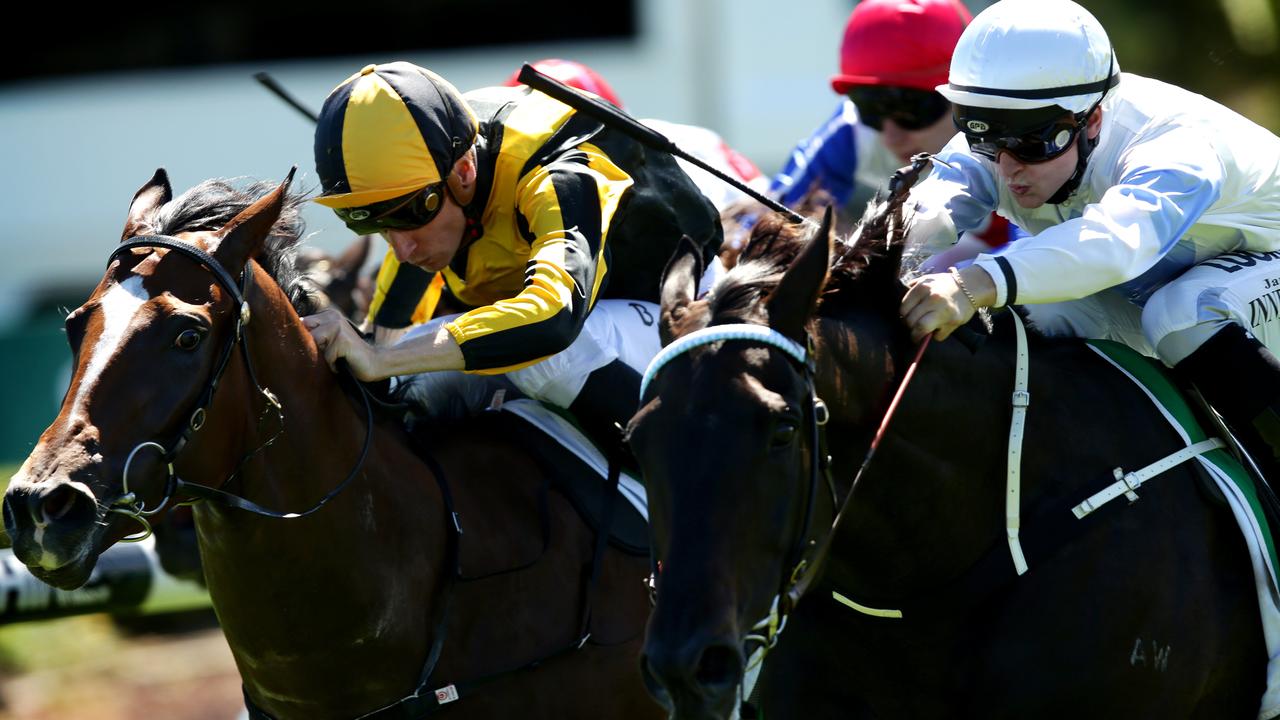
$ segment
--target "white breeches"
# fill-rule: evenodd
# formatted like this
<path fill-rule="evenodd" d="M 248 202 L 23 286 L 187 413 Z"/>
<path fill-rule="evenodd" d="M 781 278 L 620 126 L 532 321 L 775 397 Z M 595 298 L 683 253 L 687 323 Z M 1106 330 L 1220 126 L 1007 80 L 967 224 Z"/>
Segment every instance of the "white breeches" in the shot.
<path fill-rule="evenodd" d="M 450 415 L 464 414 L 482 409 L 488 405 L 494 392 L 508 383 L 527 396 L 565 408 L 575 400 L 591 372 L 619 359 L 642 374 L 660 348 L 657 324 L 660 310 L 656 304 L 630 300 L 599 300 L 591 311 L 577 337 L 567 348 L 533 365 L 498 376 L 470 374 L 459 371 L 442 371 L 418 374 L 411 379 L 413 396 L 422 406 Z M 402 339 L 434 334 L 442 324 L 457 316 L 453 315 L 438 318 L 409 330 Z"/>
<path fill-rule="evenodd" d="M 1274 352 L 1280 351 L 1280 253 L 1240 252 L 1225 254 L 1200 262 L 1152 294 L 1144 308 L 1132 303 L 1116 292 L 1109 290 L 1078 300 L 1025 307 L 1036 326 L 1046 335 L 1109 339 L 1124 343 L 1171 366 L 1186 358 L 1228 323 L 1238 323 Z"/>
<path fill-rule="evenodd" d="M 642 374 L 660 349 L 658 330 L 659 307 L 652 303 L 623 300 L 599 300 L 588 317 L 579 335 L 566 349 L 531 366 L 507 373 L 508 379 L 527 396 L 562 407 L 567 408 L 579 394 L 590 373 L 618 359 Z"/>
<path fill-rule="evenodd" d="M 528 397 L 566 408 L 576 399 L 590 374 L 618 359 L 642 374 L 661 347 L 658 332 L 659 308 L 655 303 L 617 299 L 603 299 L 597 301 L 578 336 L 566 349 L 535 364 L 500 376 L 469 374 L 458 371 L 442 371 L 412 376 L 413 396 L 423 407 L 480 410 L 488 405 L 494 392 L 508 382 Z M 700 294 L 711 287 L 727 272 L 717 256 L 709 265 L 699 282 Z M 441 324 L 457 316 L 446 316 L 409 329 L 402 339 L 434 334 Z"/>

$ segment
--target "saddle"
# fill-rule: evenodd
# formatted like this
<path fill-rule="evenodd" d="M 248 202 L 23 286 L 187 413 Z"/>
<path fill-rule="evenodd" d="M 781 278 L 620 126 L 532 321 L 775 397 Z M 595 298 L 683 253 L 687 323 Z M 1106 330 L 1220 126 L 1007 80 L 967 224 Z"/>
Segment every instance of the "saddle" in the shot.
<path fill-rule="evenodd" d="M 567 498 L 589 527 L 596 532 L 607 524 L 609 544 L 630 555 L 649 556 L 647 498 L 644 486 L 625 470 L 619 473 L 616 493 L 609 483 L 609 459 L 568 416 L 568 412 L 527 398 L 504 399 L 519 392 L 499 376 L 464 376 L 463 383 L 452 387 L 438 386 L 432 390 L 431 402 L 435 405 L 434 419 L 454 421 L 477 416 L 503 427 L 494 431 L 530 454 L 550 479 L 551 487 Z M 416 420 L 424 410 L 423 395 L 414 392 L 412 379 L 393 387 L 385 381 L 370 388 L 380 409 L 405 416 L 410 435 L 416 434 Z M 617 502 L 616 495 L 621 495 L 627 502 Z"/>
<path fill-rule="evenodd" d="M 533 456 L 553 480 L 553 486 L 566 496 L 588 525 L 597 532 L 610 514 L 609 503 L 614 505 L 608 530 L 610 545 L 626 553 L 638 556 L 649 556 L 649 542 L 646 492 L 644 486 L 624 470 L 620 473 L 616 494 L 621 497 L 610 497 L 612 490 L 608 483 L 609 460 L 574 424 L 558 411 L 534 400 L 522 398 L 496 403 L 493 409 L 536 431 L 515 433 L 514 437 L 523 438 L 524 449 Z"/>

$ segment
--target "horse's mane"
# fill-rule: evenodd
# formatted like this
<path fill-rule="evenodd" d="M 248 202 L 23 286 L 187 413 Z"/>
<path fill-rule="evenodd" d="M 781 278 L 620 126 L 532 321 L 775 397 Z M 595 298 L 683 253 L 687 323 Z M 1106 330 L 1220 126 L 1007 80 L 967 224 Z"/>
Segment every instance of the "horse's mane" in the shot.
<path fill-rule="evenodd" d="M 830 274 L 823 293 L 823 303 L 828 305 L 845 298 L 878 294 L 887 296 L 893 289 L 884 282 L 872 281 L 872 277 L 897 283 L 910 215 L 902 197 L 888 202 L 878 196 L 868 204 L 866 212 L 849 237 L 835 237 Z M 716 286 L 708 299 L 711 315 L 718 320 L 730 318 L 741 320 L 759 319 L 758 314 L 763 311 L 763 301 L 776 286 L 784 273 L 817 230 L 820 213 L 814 212 L 806 223 L 796 224 L 777 212 L 761 218 L 754 227 L 750 238 L 738 258 L 738 263 Z M 885 272 L 868 272 L 872 267 Z"/>
<path fill-rule="evenodd" d="M 183 232 L 217 231 L 242 211 L 278 187 L 275 182 L 216 178 L 204 181 L 158 208 L 142 220 L 141 230 L 146 233 L 172 235 Z M 297 265 L 297 246 L 305 230 L 305 222 L 300 213 L 305 199 L 303 195 L 287 193 L 280 216 L 256 259 L 286 294 L 298 315 L 308 315 L 318 310 L 313 285 Z"/>

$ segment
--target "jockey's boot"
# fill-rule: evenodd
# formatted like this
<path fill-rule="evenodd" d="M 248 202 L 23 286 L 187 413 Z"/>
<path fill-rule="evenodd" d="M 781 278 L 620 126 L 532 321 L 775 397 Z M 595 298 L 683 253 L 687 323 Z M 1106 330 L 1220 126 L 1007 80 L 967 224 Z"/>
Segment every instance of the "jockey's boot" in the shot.
<path fill-rule="evenodd" d="M 569 407 L 586 434 L 606 455 L 611 461 L 616 459 L 626 468 L 634 465 L 629 451 L 622 441 L 622 431 L 637 410 L 641 376 L 637 371 L 620 360 L 616 360 L 592 372 L 576 398 Z"/>
<path fill-rule="evenodd" d="M 1175 375 L 1198 388 L 1204 398 L 1221 416 L 1254 461 L 1274 491 L 1280 480 L 1280 360 L 1241 326 L 1233 323 L 1220 331 L 1174 367 Z"/>

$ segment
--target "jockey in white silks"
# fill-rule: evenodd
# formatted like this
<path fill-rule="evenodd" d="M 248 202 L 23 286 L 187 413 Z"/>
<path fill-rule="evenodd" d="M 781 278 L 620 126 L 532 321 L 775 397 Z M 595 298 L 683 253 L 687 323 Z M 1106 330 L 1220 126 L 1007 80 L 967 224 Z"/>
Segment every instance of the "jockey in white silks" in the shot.
<path fill-rule="evenodd" d="M 918 213 L 909 241 L 929 251 L 948 245 L 994 210 L 1031 234 L 992 254 L 981 254 L 970 265 L 913 279 L 901 311 L 917 339 L 931 333 L 942 340 L 982 307 L 1020 304 L 1044 334 L 1115 339 L 1160 359 L 1201 391 L 1267 472 L 1275 470 L 1280 442 L 1280 238 L 1280 138 L 1216 102 L 1176 86 L 1122 72 L 1106 32 L 1089 12 L 1069 0 L 1001 0 L 979 14 L 963 33 L 953 56 L 948 83 L 937 87 L 954 105 L 958 134 L 937 156 L 933 173 L 911 191 Z"/>

